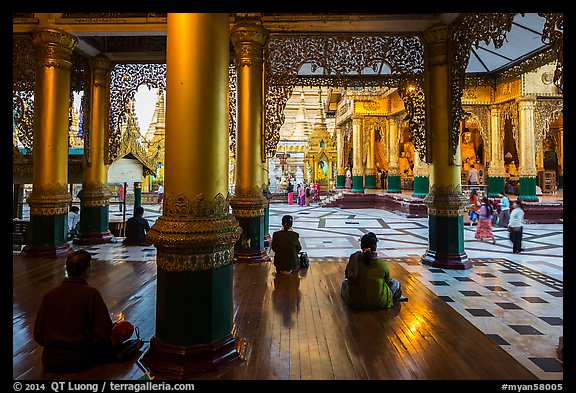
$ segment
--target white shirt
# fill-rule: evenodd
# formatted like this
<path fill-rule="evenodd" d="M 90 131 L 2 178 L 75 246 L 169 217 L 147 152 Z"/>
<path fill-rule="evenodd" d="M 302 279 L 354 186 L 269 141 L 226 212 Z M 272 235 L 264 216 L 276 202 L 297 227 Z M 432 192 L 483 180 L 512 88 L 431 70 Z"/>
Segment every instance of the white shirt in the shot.
<path fill-rule="evenodd" d="M 158 193 L 161 194 L 165 193 L 164 192 L 164 188 L 161 184 L 158 189 Z"/>
<path fill-rule="evenodd" d="M 510 214 L 510 219 L 508 225 L 508 227 L 522 227 L 524 223 L 524 210 L 518 207 L 513 209 L 512 210 Z"/>
<path fill-rule="evenodd" d="M 471 168 L 469 171 L 469 178 L 470 182 L 477 183 L 478 183 L 478 178 L 479 180 L 478 174 L 478 170 L 475 168 Z"/>
<path fill-rule="evenodd" d="M 68 214 L 68 225 L 69 231 L 72 231 L 77 225 L 79 221 L 79 214 L 71 211 Z"/>

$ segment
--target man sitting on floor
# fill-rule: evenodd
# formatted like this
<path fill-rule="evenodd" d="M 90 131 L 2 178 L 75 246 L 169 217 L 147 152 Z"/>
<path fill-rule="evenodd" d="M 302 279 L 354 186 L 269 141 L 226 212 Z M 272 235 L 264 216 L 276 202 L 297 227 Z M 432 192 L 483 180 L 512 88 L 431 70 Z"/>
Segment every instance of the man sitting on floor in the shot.
<path fill-rule="evenodd" d="M 34 328 L 34 340 L 43 347 L 42 362 L 45 371 L 55 373 L 65 373 L 81 371 L 98 364 L 116 360 L 116 352 L 122 348 L 122 344 L 134 333 L 134 327 L 129 322 L 124 321 L 114 324 L 111 319 L 109 311 L 99 291 L 88 284 L 87 280 L 89 276 L 91 261 L 91 254 L 84 250 L 77 250 L 67 256 L 66 267 L 67 276 L 60 285 L 50 290 L 44 295 L 37 313 Z"/>
<path fill-rule="evenodd" d="M 144 212 L 144 208 L 141 206 L 137 206 L 134 211 L 134 216 L 128 219 L 126 223 L 126 227 L 125 231 L 126 237 L 123 243 L 126 245 L 140 245 L 147 246 L 151 244 L 147 241 L 146 237 L 146 233 L 150 230 L 150 226 L 148 220 L 143 217 Z"/>

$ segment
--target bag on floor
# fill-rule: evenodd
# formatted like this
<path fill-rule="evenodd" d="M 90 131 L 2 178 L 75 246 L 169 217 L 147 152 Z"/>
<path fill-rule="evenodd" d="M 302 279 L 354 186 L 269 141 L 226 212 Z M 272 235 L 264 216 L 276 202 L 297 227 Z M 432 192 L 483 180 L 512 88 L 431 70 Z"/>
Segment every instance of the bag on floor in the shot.
<path fill-rule="evenodd" d="M 138 328 L 135 328 L 136 335 L 136 339 L 131 339 L 126 341 L 119 345 L 115 352 L 115 356 L 117 361 L 124 361 L 132 357 L 136 354 L 139 353 L 144 343 L 140 337 Z"/>
<path fill-rule="evenodd" d="M 299 255 L 300 263 L 300 267 L 303 268 L 307 268 L 309 265 L 309 258 L 307 252 L 300 252 Z"/>

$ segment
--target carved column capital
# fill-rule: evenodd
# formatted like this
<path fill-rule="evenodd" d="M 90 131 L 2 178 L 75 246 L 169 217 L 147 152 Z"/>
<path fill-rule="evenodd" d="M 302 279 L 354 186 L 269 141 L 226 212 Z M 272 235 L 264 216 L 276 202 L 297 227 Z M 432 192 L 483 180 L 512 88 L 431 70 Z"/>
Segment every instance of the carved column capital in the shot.
<path fill-rule="evenodd" d="M 259 217 L 264 216 L 265 212 L 264 209 L 269 206 L 269 200 L 264 195 L 262 190 L 257 185 L 250 189 L 236 187 L 235 194 L 230 199 L 230 206 L 232 207 L 234 216 L 239 217 Z"/>
<path fill-rule="evenodd" d="M 423 37 L 426 44 L 426 48 L 428 52 L 428 59 L 431 66 L 446 65 L 448 58 L 448 29 L 446 25 L 438 25 L 432 27 L 425 31 Z"/>
<path fill-rule="evenodd" d="M 233 28 L 231 35 L 231 40 L 234 46 L 235 53 L 236 67 L 251 66 L 257 66 L 263 63 L 263 48 L 267 41 L 269 34 L 258 17 L 251 16 L 238 18 L 236 23 Z"/>
<path fill-rule="evenodd" d="M 97 87 L 107 87 L 109 80 L 109 73 L 111 69 L 111 62 L 104 56 L 98 56 L 93 58 L 91 63 L 93 71 L 94 79 L 94 85 Z"/>
<path fill-rule="evenodd" d="M 460 184 L 454 185 L 439 186 L 435 184 L 431 187 L 430 191 L 424 200 L 428 208 L 429 214 L 442 217 L 452 217 L 463 216 L 466 212 L 465 207 L 468 201 L 462 192 Z"/>
<path fill-rule="evenodd" d="M 53 29 L 39 29 L 32 32 L 32 39 L 37 51 L 37 60 L 39 66 L 48 67 L 62 68 L 67 70 L 71 70 L 71 59 L 72 53 L 78 42 L 78 38 L 61 30 Z"/>
<path fill-rule="evenodd" d="M 78 196 L 81 201 L 81 206 L 93 207 L 98 206 L 108 206 L 111 193 L 106 185 L 101 183 L 85 183 L 82 188 L 78 195 Z"/>
<path fill-rule="evenodd" d="M 48 184 L 44 185 L 34 185 L 33 190 L 27 199 L 27 202 L 30 206 L 30 215 L 37 216 L 46 216 L 64 214 L 68 213 L 68 207 L 72 199 L 66 184 Z"/>

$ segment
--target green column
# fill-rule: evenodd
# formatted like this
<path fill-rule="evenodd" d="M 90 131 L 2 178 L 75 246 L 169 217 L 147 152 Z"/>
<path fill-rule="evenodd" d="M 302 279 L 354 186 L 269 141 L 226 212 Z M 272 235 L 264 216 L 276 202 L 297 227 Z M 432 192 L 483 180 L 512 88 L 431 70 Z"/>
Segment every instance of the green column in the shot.
<path fill-rule="evenodd" d="M 372 189 L 376 188 L 376 175 L 374 174 L 367 174 L 364 176 L 365 184 L 365 188 Z"/>
<path fill-rule="evenodd" d="M 411 195 L 418 197 L 423 197 L 427 195 L 428 194 L 429 186 L 429 177 L 427 176 L 414 176 L 414 187 L 413 194 Z"/>
<path fill-rule="evenodd" d="M 522 176 L 519 180 L 519 199 L 524 200 L 538 201 L 540 199 L 536 195 L 536 185 L 537 181 L 536 177 Z"/>
<path fill-rule="evenodd" d="M 498 197 L 500 193 L 504 193 L 505 189 L 505 179 L 504 177 L 490 176 L 488 179 L 488 196 L 491 197 Z"/>
<path fill-rule="evenodd" d="M 401 180 L 400 176 L 396 174 L 397 175 L 389 175 L 387 179 L 387 183 L 388 189 L 387 187 L 387 192 L 392 193 L 400 193 L 401 191 Z"/>

